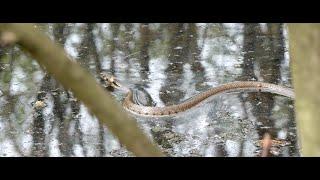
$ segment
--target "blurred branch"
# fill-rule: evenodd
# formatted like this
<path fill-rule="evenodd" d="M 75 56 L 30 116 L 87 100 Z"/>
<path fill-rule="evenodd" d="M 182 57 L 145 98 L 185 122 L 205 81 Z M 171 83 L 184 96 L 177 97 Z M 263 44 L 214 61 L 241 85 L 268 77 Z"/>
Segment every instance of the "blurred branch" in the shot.
<path fill-rule="evenodd" d="M 320 78 L 319 74 L 320 70 L 320 56 L 319 52 L 320 46 L 320 24 L 289 24 L 289 41 L 291 64 L 293 79 L 293 83 L 295 90 L 296 97 L 295 100 L 295 108 L 298 131 L 301 144 L 302 156 L 320 156 L 320 138 L 319 134 L 320 124 L 319 118 L 320 114 L 319 108 L 320 104 L 319 92 L 320 84 Z"/>
<path fill-rule="evenodd" d="M 119 141 L 126 146 L 128 150 L 139 156 L 163 156 L 159 149 L 145 136 L 139 128 L 137 123 L 125 113 L 121 107 L 112 99 L 111 95 L 107 94 L 105 91 L 87 71 L 80 67 L 80 65 L 68 58 L 63 49 L 55 44 L 43 33 L 34 28 L 33 24 L 0 24 L 0 26 L 2 45 L 7 45 L 15 42 L 22 46 L 24 50 L 30 53 L 32 57 L 36 59 L 39 64 L 63 85 L 66 89 L 70 89 L 78 99 L 82 101 L 87 107 L 101 122 L 105 123 L 115 136 L 118 137 Z"/>

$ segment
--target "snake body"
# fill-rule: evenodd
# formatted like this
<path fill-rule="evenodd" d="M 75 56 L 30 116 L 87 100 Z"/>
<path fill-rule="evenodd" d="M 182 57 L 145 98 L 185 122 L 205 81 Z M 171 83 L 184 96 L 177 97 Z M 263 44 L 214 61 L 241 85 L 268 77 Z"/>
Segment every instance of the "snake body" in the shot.
<path fill-rule="evenodd" d="M 248 81 L 239 81 L 237 82 L 233 82 L 224 84 L 210 89 L 204 92 L 198 94 L 194 96 L 188 100 L 182 103 L 174 105 L 162 107 L 155 107 L 139 105 L 134 103 L 133 100 L 132 91 L 129 91 L 123 102 L 123 107 L 132 113 L 140 115 L 149 116 L 164 116 L 173 115 L 178 113 L 183 112 L 192 108 L 199 104 L 199 103 L 212 96 L 222 93 L 233 91 L 243 90 L 247 91 L 268 92 L 288 97 L 294 99 L 294 93 L 292 89 L 285 87 L 273 84 L 260 82 Z"/>
<path fill-rule="evenodd" d="M 280 95 L 294 99 L 295 95 L 293 89 L 279 85 L 269 83 L 253 81 L 236 81 L 217 86 L 210 89 L 206 91 L 202 92 L 179 104 L 162 107 L 145 106 L 134 103 L 133 98 L 133 94 L 131 90 L 127 88 L 123 87 L 118 89 L 125 90 L 127 94 L 123 102 L 123 107 L 128 111 L 134 114 L 145 116 L 168 116 L 172 115 L 189 110 L 208 98 L 218 94 L 229 92 L 245 91 L 262 92 L 268 92 Z M 105 81 L 108 78 L 104 77 Z M 117 86 L 120 83 L 116 83 Z"/>

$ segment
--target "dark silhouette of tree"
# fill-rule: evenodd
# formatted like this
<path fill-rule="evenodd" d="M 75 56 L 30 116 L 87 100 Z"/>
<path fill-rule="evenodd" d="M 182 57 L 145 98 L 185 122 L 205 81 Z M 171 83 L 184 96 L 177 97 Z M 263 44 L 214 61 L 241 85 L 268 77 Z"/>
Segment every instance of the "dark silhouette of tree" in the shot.
<path fill-rule="evenodd" d="M 62 86 L 51 76 L 49 82 L 52 82 L 52 86 L 51 93 L 52 96 L 54 101 L 53 106 L 53 112 L 55 120 L 54 122 L 58 122 L 58 128 L 59 130 L 58 137 L 60 153 L 64 156 L 70 156 L 72 153 L 72 143 L 69 135 L 68 132 L 70 126 L 70 122 L 64 117 L 66 116 L 65 111 L 67 103 L 62 102 L 61 99 L 61 95 L 65 93 L 69 93 L 68 91 L 64 90 Z M 55 23 L 57 24 L 53 24 L 53 35 L 56 42 L 62 46 L 64 46 L 65 43 L 67 38 L 68 37 L 70 32 L 70 28 L 67 24 L 63 23 Z"/>
<path fill-rule="evenodd" d="M 169 40 L 168 45 L 168 58 L 169 62 L 168 66 L 165 70 L 166 76 L 166 80 L 164 85 L 161 89 L 160 99 L 167 105 L 171 105 L 179 102 L 183 98 L 185 93 L 178 88 L 181 86 L 183 79 L 183 65 L 186 63 L 184 57 L 184 46 L 185 42 L 184 35 L 184 24 L 180 23 L 173 23 L 168 25 Z"/>
<path fill-rule="evenodd" d="M 110 65 L 110 71 L 113 76 L 115 72 L 115 60 L 114 53 L 116 48 L 118 48 L 118 37 L 120 26 L 122 24 L 116 23 L 110 23 L 110 27 L 112 35 L 111 36 L 112 40 L 111 38 L 110 49 L 110 56 L 111 60 Z"/>
<path fill-rule="evenodd" d="M 280 24 L 267 24 L 268 33 L 264 34 L 261 30 L 260 24 L 249 24 L 244 24 L 244 31 L 243 50 L 244 54 L 243 67 L 243 73 L 241 78 L 240 76 L 240 80 L 257 80 L 271 83 L 278 84 L 280 79 L 280 65 L 284 58 L 284 49 L 283 30 Z M 248 101 L 251 103 L 253 109 L 252 110 L 253 115 L 257 118 L 257 128 L 260 139 L 261 139 L 265 133 L 269 133 L 274 139 L 277 135 L 277 132 L 273 131 L 270 132 L 270 128 L 260 128 L 263 127 L 271 127 L 271 129 L 274 129 L 274 125 L 275 119 L 271 119 L 271 112 L 274 106 L 274 95 L 270 93 L 249 93 L 248 97 L 244 98 L 243 96 L 239 96 L 243 102 Z M 258 72 L 258 77 L 256 73 L 255 75 L 255 70 Z"/>
<path fill-rule="evenodd" d="M 124 23 L 125 30 L 124 33 L 125 33 L 124 36 L 124 42 L 122 47 L 122 51 L 124 51 L 125 56 L 124 61 L 125 59 L 126 63 L 130 65 L 129 61 L 130 57 L 130 56 L 132 53 L 131 47 L 129 46 L 130 42 L 134 42 L 133 39 L 134 41 L 133 32 L 133 24 L 131 23 Z"/>
<path fill-rule="evenodd" d="M 50 91 L 51 88 L 50 77 L 47 73 L 44 78 L 40 87 L 40 91 L 38 93 L 36 100 L 33 105 L 34 105 L 34 111 L 35 109 L 33 116 L 34 117 L 33 124 L 32 132 L 33 142 L 32 155 L 34 156 L 38 156 L 42 157 L 44 156 L 48 156 L 48 152 L 46 146 L 46 135 L 44 131 L 45 125 L 45 121 L 42 107 L 37 108 L 36 105 L 37 102 L 41 102 L 45 103 L 45 98 L 46 94 Z"/>
<path fill-rule="evenodd" d="M 256 40 L 257 32 L 260 27 L 259 24 L 253 24 L 247 23 L 249 24 L 244 24 L 244 36 L 243 45 L 244 57 L 242 67 L 243 67 L 243 71 L 242 75 L 241 80 L 246 80 L 244 81 L 251 80 L 256 80 L 257 78 L 254 73 L 254 64 L 255 52 Z"/>
<path fill-rule="evenodd" d="M 145 24 L 140 24 L 139 28 L 140 34 L 140 49 L 139 47 L 140 53 L 140 57 L 139 59 L 141 68 L 140 73 L 141 78 L 144 80 L 148 79 L 149 67 L 149 59 L 150 61 L 149 53 L 149 49 L 151 38 L 151 34 L 148 23 L 143 23 Z"/>
<path fill-rule="evenodd" d="M 198 37 L 197 27 L 195 23 L 188 23 L 188 29 L 187 27 L 185 38 L 186 38 L 185 51 L 186 55 L 185 56 L 188 60 L 191 66 L 191 69 L 195 76 L 194 81 L 195 79 L 196 84 L 196 88 L 199 88 L 200 84 L 201 84 L 206 81 L 205 76 L 205 70 L 200 61 L 201 61 L 200 56 L 200 49 L 199 49 L 197 41 Z"/>

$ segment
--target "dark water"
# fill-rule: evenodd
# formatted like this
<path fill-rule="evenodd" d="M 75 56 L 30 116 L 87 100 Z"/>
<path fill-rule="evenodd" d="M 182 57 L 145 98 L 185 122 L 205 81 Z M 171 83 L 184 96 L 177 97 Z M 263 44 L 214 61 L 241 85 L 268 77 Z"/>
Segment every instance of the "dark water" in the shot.
<path fill-rule="evenodd" d="M 143 104 L 162 106 L 179 103 L 198 93 L 220 84 L 240 80 L 254 80 L 273 83 L 291 87 L 286 26 L 280 24 L 124 24 L 41 24 L 37 26 L 58 43 L 64 46 L 69 55 L 90 71 L 99 80 L 98 75 L 101 71 L 112 74 L 123 84 L 135 90 L 138 101 Z M 17 47 L 0 50 L 0 87 L 1 91 L 0 104 L 0 156 L 132 156 L 112 135 L 109 130 L 88 112 L 86 108 L 73 97 L 72 93 L 65 90 L 51 77 L 44 72 L 35 61 L 25 54 Z M 293 108 L 293 101 L 288 98 L 267 93 L 240 92 L 218 95 L 209 99 L 197 107 L 173 117 L 159 118 L 150 118 L 134 116 L 148 136 L 161 147 L 168 156 L 258 156 L 260 149 L 256 142 L 267 132 L 275 139 L 285 141 L 285 145 L 273 148 L 270 156 L 300 156 L 297 146 L 296 129 Z M 114 98 L 120 103 L 125 95 L 118 92 L 113 92 Z"/>

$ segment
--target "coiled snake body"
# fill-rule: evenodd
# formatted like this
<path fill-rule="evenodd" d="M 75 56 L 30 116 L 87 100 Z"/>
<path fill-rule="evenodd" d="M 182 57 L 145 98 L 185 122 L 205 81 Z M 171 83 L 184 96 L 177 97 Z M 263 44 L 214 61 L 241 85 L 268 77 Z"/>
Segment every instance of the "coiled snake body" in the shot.
<path fill-rule="evenodd" d="M 237 81 L 220 85 L 220 86 L 215 87 L 203 92 L 196 95 L 186 101 L 176 105 L 172 105 L 163 107 L 155 107 L 139 105 L 133 102 L 133 95 L 131 90 L 123 86 L 112 77 L 105 74 L 101 74 L 101 78 L 106 81 L 107 85 L 113 88 L 122 90 L 126 92 L 127 94 L 123 102 L 123 107 L 131 113 L 146 116 L 168 116 L 176 114 L 188 110 L 197 105 L 201 102 L 210 97 L 221 93 L 238 91 L 243 90 L 247 91 L 264 92 L 268 92 L 288 97 L 294 99 L 294 93 L 293 89 L 278 85 L 274 84 L 267 83 L 254 81 Z"/>

